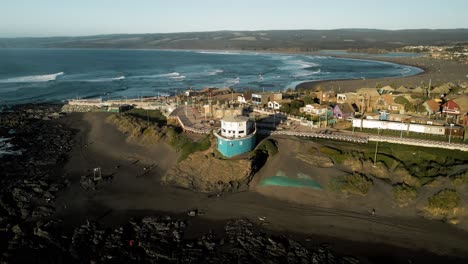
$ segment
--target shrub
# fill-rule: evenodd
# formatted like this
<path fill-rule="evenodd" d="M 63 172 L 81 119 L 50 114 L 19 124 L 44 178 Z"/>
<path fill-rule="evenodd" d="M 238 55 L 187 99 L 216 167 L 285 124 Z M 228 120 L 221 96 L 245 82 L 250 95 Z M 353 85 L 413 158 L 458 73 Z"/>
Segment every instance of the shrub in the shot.
<path fill-rule="evenodd" d="M 261 141 L 259 145 L 256 148 L 256 150 L 260 150 L 265 151 L 267 152 L 269 156 L 273 156 L 277 154 L 278 153 L 278 149 L 276 144 L 274 140 L 270 139 L 266 139 L 262 141 Z"/>
<path fill-rule="evenodd" d="M 406 206 L 411 202 L 415 200 L 417 196 L 417 189 L 414 187 L 407 185 L 403 183 L 403 184 L 394 185 L 393 188 L 393 193 L 395 200 L 396 203 L 401 206 Z"/>
<path fill-rule="evenodd" d="M 450 211 L 454 209 L 458 206 L 460 202 L 460 198 L 457 192 L 454 190 L 447 189 L 440 191 L 428 199 L 428 203 L 426 208 L 429 213 L 434 216 L 447 216 L 450 212 Z"/>
<path fill-rule="evenodd" d="M 344 163 L 344 162 L 348 156 L 349 155 L 347 155 L 343 153 L 339 150 L 335 148 L 326 146 L 323 146 L 319 148 L 320 153 L 321 153 L 326 155 L 333 159 L 335 162 L 340 164 Z"/>
<path fill-rule="evenodd" d="M 373 184 L 372 180 L 369 179 L 364 175 L 357 173 L 341 176 L 333 180 L 332 184 L 332 189 L 346 193 L 356 194 L 361 195 L 366 195 L 369 191 Z"/>

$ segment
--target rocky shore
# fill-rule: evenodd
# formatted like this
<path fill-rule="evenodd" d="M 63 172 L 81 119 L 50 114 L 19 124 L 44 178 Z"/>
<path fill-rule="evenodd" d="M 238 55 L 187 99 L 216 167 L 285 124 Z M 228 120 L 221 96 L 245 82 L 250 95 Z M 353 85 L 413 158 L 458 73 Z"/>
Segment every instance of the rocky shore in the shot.
<path fill-rule="evenodd" d="M 22 149 L 22 155 L 0 157 L 1 184 L 0 195 L 0 263 L 266 263 L 359 263 L 355 258 L 338 256 L 327 247 L 317 246 L 307 248 L 287 237 L 270 235 L 260 227 L 242 219 L 228 221 L 221 232 L 216 233 L 209 228 L 200 235 L 188 238 L 184 235 L 191 224 L 191 216 L 183 219 L 160 215 L 137 218 L 118 226 L 110 228 L 98 222 L 87 221 L 77 226 L 72 226 L 54 215 L 56 208 L 55 199 L 61 191 L 67 189 L 70 183 L 62 169 L 67 153 L 75 145 L 74 132 L 60 120 L 64 115 L 60 113 L 60 106 L 52 105 L 22 105 L 0 113 L 0 136 L 4 136 L 14 129 L 12 141 L 16 149 Z"/>

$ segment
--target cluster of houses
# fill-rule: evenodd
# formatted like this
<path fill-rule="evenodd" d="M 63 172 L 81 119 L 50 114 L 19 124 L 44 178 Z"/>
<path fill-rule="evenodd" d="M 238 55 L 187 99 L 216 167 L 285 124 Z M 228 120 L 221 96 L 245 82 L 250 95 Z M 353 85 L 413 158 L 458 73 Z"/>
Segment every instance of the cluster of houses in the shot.
<path fill-rule="evenodd" d="M 373 88 L 362 88 L 355 92 L 341 93 L 335 93 L 331 91 L 323 91 L 302 95 L 314 98 L 314 103 L 306 104 L 298 109 L 300 113 L 312 116 L 326 116 L 336 121 L 354 119 L 353 126 L 364 128 L 375 128 L 388 129 L 439 135 L 444 135 L 449 133 L 453 136 L 463 136 L 464 132 L 463 126 L 468 126 L 468 95 L 460 94 L 447 96 L 443 93 L 445 89 L 433 91 L 432 95 L 420 96 L 413 96 L 409 93 L 400 93 L 407 88 L 395 89 L 388 86 L 377 89 Z M 259 107 L 277 110 L 281 111 L 284 104 L 290 104 L 293 99 L 284 99 L 282 93 L 253 93 L 248 95 L 244 94 L 237 95 L 237 102 L 241 104 L 252 104 Z M 435 97 L 434 99 L 421 99 L 428 96 Z M 391 123 L 398 123 L 397 125 Z"/>

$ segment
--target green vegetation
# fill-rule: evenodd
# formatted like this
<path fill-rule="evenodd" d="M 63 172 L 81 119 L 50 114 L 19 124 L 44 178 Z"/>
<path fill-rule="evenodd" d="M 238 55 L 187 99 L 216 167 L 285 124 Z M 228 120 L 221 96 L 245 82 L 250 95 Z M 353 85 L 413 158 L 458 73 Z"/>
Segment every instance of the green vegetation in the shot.
<path fill-rule="evenodd" d="M 262 141 L 261 141 L 255 149 L 256 150 L 266 151 L 266 152 L 269 156 L 273 156 L 277 154 L 278 152 L 278 148 L 275 141 L 271 139 L 266 139 Z"/>
<path fill-rule="evenodd" d="M 204 151 L 210 148 L 211 144 L 211 135 L 207 135 L 201 139 L 195 142 L 190 139 L 183 133 L 178 133 L 174 127 L 167 127 L 163 132 L 165 136 L 166 142 L 180 152 L 179 156 L 178 161 L 179 162 L 187 158 L 191 154 L 198 151 Z"/>
<path fill-rule="evenodd" d="M 407 185 L 403 183 L 403 184 L 394 185 L 393 188 L 393 193 L 395 200 L 395 201 L 398 205 L 402 207 L 406 206 L 411 202 L 412 202 L 416 199 L 417 195 L 417 189 L 414 187 Z"/>
<path fill-rule="evenodd" d="M 265 164 L 268 158 L 268 157 L 276 155 L 278 153 L 278 149 L 275 141 L 271 139 L 263 139 L 257 146 L 254 150 L 249 153 L 249 157 L 253 162 L 252 161 L 253 167 L 253 171 L 256 172 Z"/>
<path fill-rule="evenodd" d="M 447 177 L 453 173 L 454 166 L 465 164 L 468 159 L 468 153 L 462 151 L 445 149 L 429 148 L 423 148 L 418 146 L 414 146 L 386 143 L 379 142 L 378 151 L 376 163 L 384 163 L 390 173 L 397 170 L 406 171 L 423 185 L 427 184 L 437 177 Z M 342 163 L 347 160 L 361 161 L 361 163 L 373 161 L 375 152 L 375 144 L 362 144 L 358 145 L 346 142 L 337 142 L 315 139 L 323 145 L 320 149 L 320 152 L 332 158 L 338 163 Z"/>
<path fill-rule="evenodd" d="M 327 146 L 321 146 L 319 149 L 320 153 L 324 154 L 335 160 L 333 161 L 339 164 L 343 164 L 346 159 L 347 157 L 348 159 L 348 155 L 344 154 L 343 153 L 341 150 L 331 147 Z"/>
<path fill-rule="evenodd" d="M 461 174 L 456 175 L 451 178 L 453 185 L 457 187 L 460 186 L 464 185 L 468 185 L 468 171 L 465 172 Z"/>
<path fill-rule="evenodd" d="M 125 115 L 129 115 L 140 119 L 145 121 L 149 121 L 151 123 L 156 123 L 160 126 L 165 125 L 167 120 L 160 110 L 147 110 L 136 108 L 133 108 L 123 114 Z"/>
<path fill-rule="evenodd" d="M 294 100 L 289 103 L 282 104 L 280 111 L 288 114 L 295 115 L 300 115 L 304 114 L 302 112 L 301 114 L 299 109 L 304 106 L 304 102 L 296 99 L 297 100 Z"/>
<path fill-rule="evenodd" d="M 447 189 L 440 191 L 428 199 L 428 203 L 426 208 L 431 215 L 436 216 L 447 216 L 450 212 L 450 211 L 454 209 L 458 206 L 460 202 L 460 198 L 457 192 L 454 190 Z"/>
<path fill-rule="evenodd" d="M 330 186 L 332 190 L 339 191 L 345 193 L 355 194 L 360 195 L 366 195 L 369 191 L 373 184 L 372 180 L 371 180 L 364 175 L 357 173 L 341 176 L 331 180 L 330 182 Z"/>

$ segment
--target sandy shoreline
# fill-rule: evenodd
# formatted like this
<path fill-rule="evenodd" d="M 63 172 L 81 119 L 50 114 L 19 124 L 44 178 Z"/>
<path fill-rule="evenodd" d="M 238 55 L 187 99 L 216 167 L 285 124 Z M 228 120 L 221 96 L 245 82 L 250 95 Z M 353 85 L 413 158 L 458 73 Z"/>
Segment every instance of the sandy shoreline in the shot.
<path fill-rule="evenodd" d="M 428 86 L 431 80 L 433 87 L 449 82 L 455 83 L 468 81 L 468 65 L 452 61 L 434 59 L 425 57 L 386 58 L 367 56 L 334 56 L 334 57 L 356 59 L 363 59 L 395 63 L 420 68 L 425 71 L 416 75 L 401 77 L 383 78 L 351 80 L 325 80 L 310 82 L 305 82 L 296 86 L 296 89 L 309 89 L 313 90 L 320 86 L 324 90 L 340 90 L 343 92 L 350 92 L 360 88 L 372 88 L 378 85 L 383 86 L 389 85 L 396 89 L 401 86 L 409 87 Z"/>
<path fill-rule="evenodd" d="M 125 136 L 103 120 L 107 114 L 73 114 L 65 118 L 64 122 L 79 130 L 76 146 L 69 154 L 69 159 L 63 170 L 73 184 L 57 197 L 57 216 L 71 225 L 90 219 L 113 225 L 120 224 L 134 217 L 152 214 L 166 213 L 183 216 L 186 211 L 192 208 L 199 208 L 205 215 L 197 220 L 196 229 L 209 229 L 219 223 L 235 218 L 247 218 L 259 224 L 264 223 L 257 218 L 265 216 L 269 223 L 267 227 L 270 232 L 286 234 L 304 239 L 311 238 L 314 243 L 330 243 L 336 251 L 364 258 L 374 256 L 383 259 L 394 254 L 395 250 L 401 251 L 402 263 L 408 258 L 425 259 L 429 260 L 441 255 L 441 261 L 448 256 L 468 258 L 468 236 L 466 232 L 445 223 L 427 220 L 410 214 L 406 216 L 391 213 L 390 209 L 375 217 L 370 215 L 369 210 L 373 205 L 367 205 L 366 199 L 360 199 L 350 207 L 346 202 L 331 199 L 329 203 L 324 203 L 324 197 L 322 193 L 272 187 L 253 188 L 251 191 L 226 195 L 218 198 L 184 189 L 161 185 L 159 180 L 162 174 L 175 163 L 177 154 L 165 145 L 141 146 L 126 142 Z M 105 183 L 95 192 L 84 191 L 79 184 L 79 177 L 95 166 L 101 166 L 104 173 L 114 173 L 113 182 Z M 141 177 L 144 167 L 153 163 L 158 163 L 158 169 Z M 271 160 L 258 175 L 268 175 L 272 173 L 267 169 L 277 161 Z M 310 167 L 310 174 L 324 172 Z M 290 145 L 290 141 L 278 138 L 283 144 Z M 332 173 L 340 173 L 332 168 L 327 174 Z M 283 148 L 280 153 L 290 155 Z M 301 165 L 304 170 L 308 169 L 306 165 Z"/>

